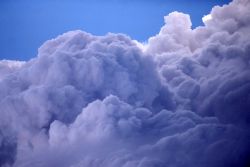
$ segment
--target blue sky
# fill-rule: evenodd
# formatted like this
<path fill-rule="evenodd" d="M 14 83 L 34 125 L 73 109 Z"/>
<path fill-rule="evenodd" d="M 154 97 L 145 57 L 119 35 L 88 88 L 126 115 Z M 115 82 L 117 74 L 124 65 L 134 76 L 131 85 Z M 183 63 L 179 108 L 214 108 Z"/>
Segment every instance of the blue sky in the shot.
<path fill-rule="evenodd" d="M 95 35 L 104 35 L 108 32 L 119 33 L 124 33 L 140 41 L 145 41 L 151 36 L 157 33 L 164 22 L 163 17 L 173 11 L 178 11 L 190 14 L 194 27 L 202 25 L 201 19 L 204 15 L 208 14 L 213 6 L 225 4 L 230 2 L 230 0 L 176 0 L 172 1 L 168 0 L 45 0 L 41 1 L 37 0 L 0 0 L 0 59 L 27 60 L 37 55 L 37 49 L 43 42 L 67 31 L 71 30 L 80 29 L 91 33 Z"/>

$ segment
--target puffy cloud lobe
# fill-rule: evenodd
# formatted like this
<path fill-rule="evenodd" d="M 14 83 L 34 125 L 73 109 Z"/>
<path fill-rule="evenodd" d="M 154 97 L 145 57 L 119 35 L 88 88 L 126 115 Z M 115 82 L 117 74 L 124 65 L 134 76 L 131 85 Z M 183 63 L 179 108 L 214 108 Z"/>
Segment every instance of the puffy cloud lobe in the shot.
<path fill-rule="evenodd" d="M 146 51 L 155 54 L 156 52 L 155 60 L 158 64 L 159 72 L 162 77 L 164 82 L 168 85 L 175 95 L 177 103 L 180 103 L 180 107 L 190 109 L 203 115 L 209 115 L 218 117 L 222 122 L 242 124 L 249 124 L 249 116 L 247 111 L 249 110 L 249 60 L 249 25 L 246 21 L 249 15 L 248 9 L 249 5 L 249 1 L 233 1 L 230 5 L 226 5 L 222 7 L 216 7 L 212 10 L 211 19 L 207 21 L 205 27 L 201 27 L 191 30 L 191 26 L 189 18 L 183 14 L 174 12 L 165 18 L 166 22 L 171 22 L 172 24 L 164 26 L 159 34 L 149 40 Z M 238 27 L 233 31 L 223 27 L 223 23 L 232 20 L 237 23 Z M 169 46 L 183 44 L 181 49 L 168 50 Z M 160 41 L 165 38 L 174 39 L 172 43 Z M 182 27 L 182 33 L 178 32 L 178 25 L 187 25 Z M 184 43 L 179 42 L 182 38 L 183 32 L 187 36 L 183 40 Z M 154 51 L 155 46 L 160 47 Z M 172 22 L 172 18 L 177 18 Z M 180 20 L 176 19 L 180 17 Z"/>
<path fill-rule="evenodd" d="M 41 46 L 37 57 L 27 62 L 0 61 L 0 166 L 6 166 L 27 167 L 31 166 L 94 167 L 158 167 L 173 166 L 177 167 L 188 166 L 212 166 L 216 167 L 227 166 L 247 166 L 249 155 L 249 144 L 250 138 L 248 130 L 249 126 L 250 92 L 250 49 L 249 0 L 235 0 L 228 5 L 213 8 L 210 14 L 211 18 L 205 21 L 205 26 L 191 29 L 190 16 L 180 13 L 174 12 L 165 17 L 165 24 L 157 35 L 149 39 L 147 44 L 143 45 L 122 34 L 108 34 L 104 36 L 96 36 L 80 31 L 72 31 L 46 42 Z"/>
<path fill-rule="evenodd" d="M 18 61 L 2 60 L 0 62 L 0 81 L 5 76 L 16 71 L 17 70 L 24 64 L 26 63 L 24 62 Z"/>
<path fill-rule="evenodd" d="M 147 47 L 147 52 L 149 52 L 155 54 L 161 54 L 165 52 L 169 52 L 182 51 L 182 50 L 187 51 L 193 47 L 192 44 L 193 33 L 191 29 L 191 23 L 189 15 L 181 14 L 183 13 L 174 12 L 164 17 L 166 25 L 162 27 L 160 32 L 159 34 L 155 36 L 150 38 L 148 43 L 149 43 Z"/>
<path fill-rule="evenodd" d="M 16 133 L 21 136 L 20 143 L 27 142 L 33 147 L 34 143 L 33 136 L 40 134 L 41 130 L 47 133 L 54 120 L 62 121 L 64 123 L 71 123 L 81 111 L 84 106 L 97 99 L 102 99 L 111 94 L 118 96 L 130 104 L 140 107 L 150 107 L 158 94 L 161 87 L 158 74 L 152 59 L 149 55 L 143 54 L 129 38 L 123 35 L 110 34 L 104 37 L 95 37 L 89 34 L 79 31 L 67 33 L 56 39 L 47 42 L 40 48 L 38 57 L 26 63 L 18 70 L 5 76 L 1 83 L 1 113 L 3 116 L 1 123 L 1 127 L 8 127 L 12 133 Z M 126 130 L 126 125 L 122 120 L 120 123 Z M 23 133 L 27 134 L 23 138 Z"/>

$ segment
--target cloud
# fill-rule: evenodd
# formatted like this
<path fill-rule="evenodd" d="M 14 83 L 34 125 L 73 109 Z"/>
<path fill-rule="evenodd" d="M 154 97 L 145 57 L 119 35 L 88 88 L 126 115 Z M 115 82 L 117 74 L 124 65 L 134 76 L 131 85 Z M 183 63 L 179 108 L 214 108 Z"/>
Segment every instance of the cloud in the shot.
<path fill-rule="evenodd" d="M 247 0 L 236 0 L 231 3 L 222 7 L 214 7 L 210 15 L 212 19 L 206 21 L 205 26 L 191 29 L 192 24 L 188 15 L 178 12 L 174 12 L 165 17 L 165 24 L 157 35 L 152 37 L 144 44 L 139 43 L 122 34 L 108 34 L 104 36 L 97 36 L 81 31 L 71 31 L 46 42 L 41 46 L 37 57 L 27 62 L 5 61 L 0 61 L 0 166 L 27 167 L 51 166 L 72 167 L 80 167 L 84 166 L 93 167 L 163 167 L 167 166 L 182 167 L 196 167 L 247 166 L 249 157 L 249 149 L 250 103 L 250 40 L 249 10 L 250 4 Z"/>
<path fill-rule="evenodd" d="M 16 71 L 20 68 L 26 63 L 21 61 L 5 60 L 1 60 L 0 63 L 0 80 L 11 73 L 15 72 Z"/>
<path fill-rule="evenodd" d="M 212 17 L 209 13 L 208 15 L 205 15 L 202 19 L 203 23 L 205 23 L 212 19 Z"/>

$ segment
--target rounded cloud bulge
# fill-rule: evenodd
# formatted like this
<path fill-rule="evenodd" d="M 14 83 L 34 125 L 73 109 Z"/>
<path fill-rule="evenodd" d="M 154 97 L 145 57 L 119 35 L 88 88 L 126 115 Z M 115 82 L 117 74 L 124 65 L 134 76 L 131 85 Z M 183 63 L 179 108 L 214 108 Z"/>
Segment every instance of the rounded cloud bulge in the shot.
<path fill-rule="evenodd" d="M 0 66 L 0 166 L 8 167 L 111 167 L 229 167 L 248 166 L 250 153 L 250 135 L 249 131 L 250 119 L 250 0 L 235 0 L 227 5 L 214 7 L 202 26 L 192 29 L 192 23 L 188 15 L 176 11 L 164 17 L 165 24 L 157 35 L 151 37 L 144 45 L 123 34 L 114 34 L 110 33 L 104 36 L 96 36 L 79 30 L 68 32 L 44 43 L 39 49 L 37 57 L 25 62 L 2 60 Z"/>

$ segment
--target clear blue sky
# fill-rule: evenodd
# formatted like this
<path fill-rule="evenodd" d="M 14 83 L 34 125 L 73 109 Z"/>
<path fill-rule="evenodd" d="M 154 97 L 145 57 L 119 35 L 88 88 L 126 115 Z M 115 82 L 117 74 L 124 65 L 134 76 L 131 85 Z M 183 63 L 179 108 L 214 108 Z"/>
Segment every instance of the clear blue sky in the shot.
<path fill-rule="evenodd" d="M 0 59 L 28 60 L 29 59 L 36 56 L 38 47 L 45 41 L 65 32 L 71 30 L 80 29 L 91 33 L 95 35 L 104 35 L 108 32 L 120 33 L 124 33 L 140 41 L 145 41 L 151 36 L 156 34 L 164 23 L 163 16 L 164 16 L 173 11 L 178 11 L 190 14 L 194 27 L 202 25 L 201 19 L 204 15 L 208 14 L 213 6 L 229 3 L 232 0 L 0 0 Z"/>

